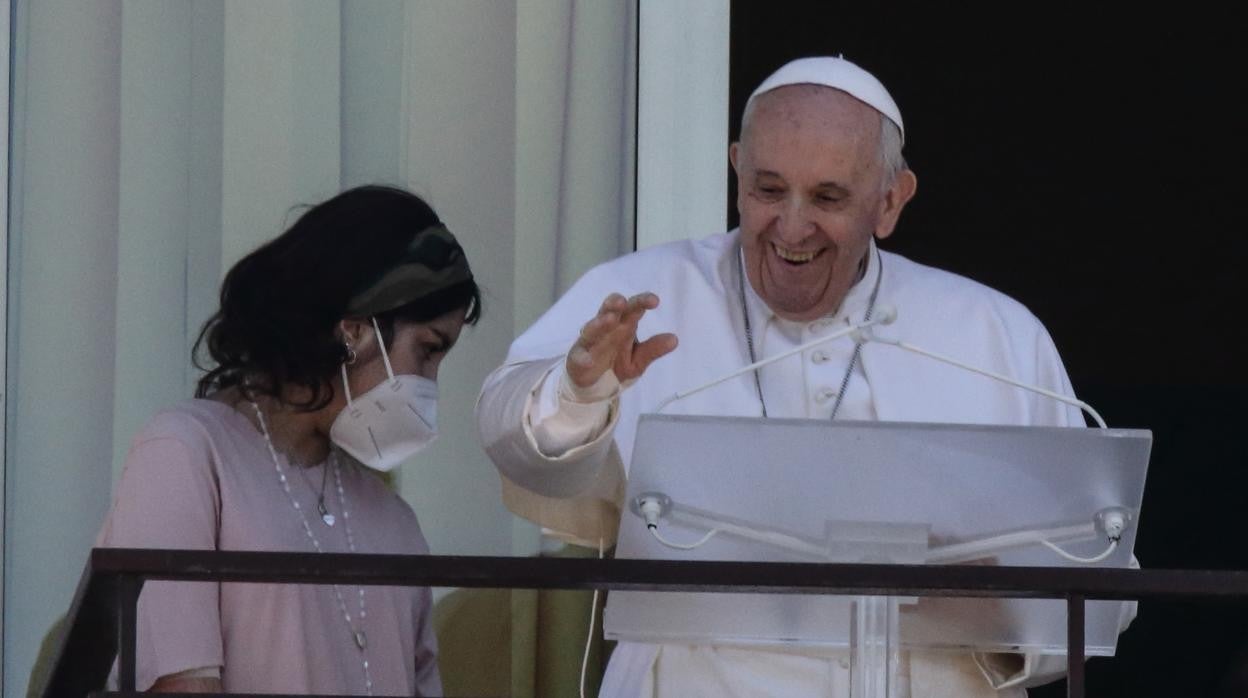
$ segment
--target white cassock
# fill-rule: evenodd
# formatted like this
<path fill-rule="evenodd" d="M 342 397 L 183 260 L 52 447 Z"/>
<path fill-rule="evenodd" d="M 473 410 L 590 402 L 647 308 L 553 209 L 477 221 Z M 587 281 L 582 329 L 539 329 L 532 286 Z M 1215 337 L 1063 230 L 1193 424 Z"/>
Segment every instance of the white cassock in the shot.
<path fill-rule="evenodd" d="M 677 390 L 702 384 L 749 363 L 743 305 L 748 311 L 758 359 L 773 355 L 862 318 L 879 275 L 877 306 L 893 305 L 899 313 L 894 324 L 875 329 L 878 336 L 899 339 L 1067 396 L 1074 393 L 1049 333 L 1025 307 L 1005 295 L 965 278 L 871 248 L 867 270 L 834 315 L 804 324 L 777 318 L 746 282 L 744 304 L 740 287 L 738 233 L 734 232 L 650 248 L 593 268 L 512 345 L 505 363 L 487 378 L 476 410 L 483 444 L 503 476 L 503 498 L 510 509 L 576 543 L 592 546 L 615 539 L 638 418 Z M 1058 426 L 1085 426 L 1078 409 L 887 345 L 865 344 L 850 376 L 836 419 Z M 716 696 L 848 696 L 848 660 L 842 652 L 620 643 L 612 656 L 600 695 L 612 698 Z M 769 417 L 829 418 L 851 362 L 854 344 L 846 337 L 763 367 L 758 386 L 750 373 L 670 405 L 665 414 L 762 416 L 761 388 Z M 646 291 L 657 293 L 662 304 L 641 319 L 639 338 L 667 331 L 678 335 L 680 346 L 622 392 L 603 385 L 597 403 L 569 394 L 561 364 L 581 329 L 612 291 L 628 296 Z M 1064 662 L 1002 655 L 973 656 L 914 652 L 907 659 L 912 698 L 1025 697 L 1023 686 L 1041 682 L 1064 670 Z"/>

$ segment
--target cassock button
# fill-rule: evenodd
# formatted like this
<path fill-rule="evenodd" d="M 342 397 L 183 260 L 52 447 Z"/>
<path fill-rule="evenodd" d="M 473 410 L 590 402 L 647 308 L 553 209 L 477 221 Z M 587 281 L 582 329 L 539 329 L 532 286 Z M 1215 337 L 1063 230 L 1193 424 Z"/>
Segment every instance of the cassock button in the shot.
<path fill-rule="evenodd" d="M 830 360 L 830 356 L 825 351 L 817 350 L 811 354 L 811 359 L 814 364 L 822 364 L 827 362 Z"/>
<path fill-rule="evenodd" d="M 816 394 L 815 399 L 818 404 L 823 404 L 836 397 L 837 391 L 828 387 L 823 387 Z"/>
<path fill-rule="evenodd" d="M 809 331 L 816 334 L 822 333 L 835 322 L 832 319 L 824 318 L 810 323 L 808 327 Z"/>

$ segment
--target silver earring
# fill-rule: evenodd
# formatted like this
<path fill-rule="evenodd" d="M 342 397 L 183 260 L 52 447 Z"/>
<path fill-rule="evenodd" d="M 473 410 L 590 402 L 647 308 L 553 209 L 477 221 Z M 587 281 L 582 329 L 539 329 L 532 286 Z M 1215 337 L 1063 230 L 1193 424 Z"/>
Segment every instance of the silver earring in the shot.
<path fill-rule="evenodd" d="M 351 344 L 344 343 L 345 350 L 346 354 L 345 363 L 348 365 L 353 365 L 357 359 L 357 355 L 354 349 L 349 345 Z"/>

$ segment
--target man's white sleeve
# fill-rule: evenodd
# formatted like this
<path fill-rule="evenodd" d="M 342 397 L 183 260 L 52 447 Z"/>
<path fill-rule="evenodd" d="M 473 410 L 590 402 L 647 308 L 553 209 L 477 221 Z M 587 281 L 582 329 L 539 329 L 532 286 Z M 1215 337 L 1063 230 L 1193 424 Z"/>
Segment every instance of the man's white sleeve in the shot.
<path fill-rule="evenodd" d="M 589 406 L 575 415 L 579 408 L 560 409 L 556 392 L 552 422 L 538 414 L 539 430 L 534 429 L 533 414 L 538 410 L 547 376 L 562 370 L 563 357 L 505 365 L 492 373 L 485 383 L 476 410 L 479 433 L 486 451 L 500 472 L 503 502 L 512 512 L 544 527 L 549 533 L 572 543 L 590 546 L 614 544 L 625 490 L 624 470 L 613 436 L 619 413 L 617 396 L 605 401 L 605 422 L 598 424 L 600 412 Z M 539 446 L 538 431 L 546 432 L 540 437 L 545 446 Z"/>

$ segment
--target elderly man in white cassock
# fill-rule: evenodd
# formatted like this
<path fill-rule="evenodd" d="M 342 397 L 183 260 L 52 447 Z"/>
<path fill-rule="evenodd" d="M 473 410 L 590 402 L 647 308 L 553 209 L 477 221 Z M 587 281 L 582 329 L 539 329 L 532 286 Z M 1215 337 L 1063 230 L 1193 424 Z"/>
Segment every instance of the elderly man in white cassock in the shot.
<path fill-rule="evenodd" d="M 790 62 L 762 83 L 747 102 L 739 139 L 728 152 L 738 180 L 740 229 L 642 250 L 592 269 L 511 346 L 507 359 L 485 382 L 477 408 L 480 435 L 503 478 L 503 496 L 509 508 L 572 541 L 591 546 L 614 541 L 638 418 L 680 388 L 698 385 L 894 306 L 899 318 L 884 333 L 1057 393 L 1073 394 L 1064 367 L 1044 326 L 1020 303 L 966 278 L 921 265 L 877 248 L 874 240 L 889 237 L 917 186 L 901 155 L 904 128 L 898 107 L 879 80 L 847 60 L 821 57 Z M 1084 426 L 1077 409 L 883 344 L 837 340 L 794 355 L 670 405 L 669 413 L 791 418 Z M 834 651 L 620 643 L 611 657 L 600 695 L 615 698 L 662 696 L 848 696 L 848 656 Z M 959 655 L 912 652 L 902 661 L 912 698 L 1026 696 L 1024 687 L 1055 679 L 1065 665 L 1017 655 Z"/>

